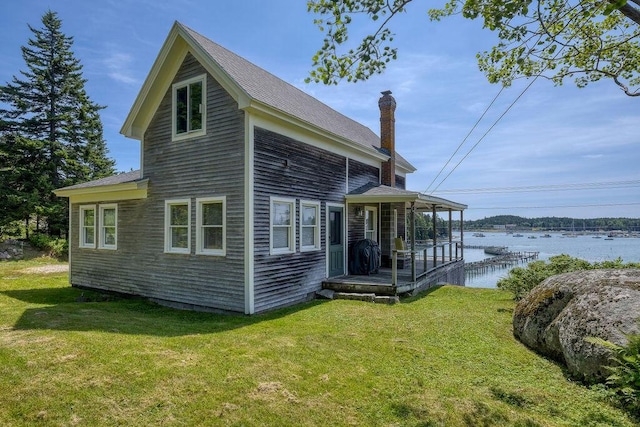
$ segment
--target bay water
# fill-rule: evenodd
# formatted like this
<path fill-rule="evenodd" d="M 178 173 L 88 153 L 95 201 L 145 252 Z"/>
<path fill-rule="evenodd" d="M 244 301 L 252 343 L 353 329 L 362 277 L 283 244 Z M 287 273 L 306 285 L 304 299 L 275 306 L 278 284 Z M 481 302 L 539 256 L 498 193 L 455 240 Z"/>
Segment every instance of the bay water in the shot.
<path fill-rule="evenodd" d="M 634 237 L 618 237 L 611 239 L 606 238 L 606 235 L 580 235 L 573 237 L 568 237 L 558 233 L 549 233 L 550 237 L 541 237 L 547 233 L 539 232 L 519 232 L 523 236 L 518 238 L 516 234 L 508 234 L 504 232 L 483 232 L 484 237 L 475 236 L 471 233 L 465 231 L 464 238 L 465 247 L 464 252 L 465 262 L 479 261 L 491 257 L 481 249 L 472 249 L 465 246 L 496 246 L 507 247 L 510 252 L 539 252 L 538 260 L 547 260 L 553 256 L 564 254 L 591 262 L 598 262 L 620 258 L 625 262 L 640 262 L 640 238 Z M 475 274 L 466 278 L 466 287 L 477 287 L 494 288 L 499 279 L 507 276 L 510 269 L 519 266 L 524 267 L 528 263 L 521 263 L 507 268 L 491 270 L 482 274 Z"/>

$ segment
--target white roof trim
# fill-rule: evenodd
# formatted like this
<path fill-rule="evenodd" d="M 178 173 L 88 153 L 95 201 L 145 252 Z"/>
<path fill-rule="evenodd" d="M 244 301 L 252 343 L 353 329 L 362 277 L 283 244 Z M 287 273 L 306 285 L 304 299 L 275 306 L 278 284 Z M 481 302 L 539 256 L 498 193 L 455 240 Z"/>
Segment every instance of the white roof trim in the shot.
<path fill-rule="evenodd" d="M 461 211 L 467 209 L 467 205 L 455 202 L 445 199 L 424 194 L 418 192 L 414 192 L 403 190 L 398 190 L 403 193 L 397 194 L 349 194 L 344 197 L 350 203 L 409 203 L 414 202 L 420 205 L 425 205 L 442 209 L 451 209 L 457 211 Z"/>
<path fill-rule="evenodd" d="M 109 193 L 133 191 L 143 190 L 147 190 L 149 180 L 147 179 L 136 181 L 110 185 L 90 186 L 72 189 L 73 188 L 64 188 L 53 191 L 56 196 L 61 197 L 71 197 L 85 195 L 89 194 L 93 195 L 97 195 Z"/>

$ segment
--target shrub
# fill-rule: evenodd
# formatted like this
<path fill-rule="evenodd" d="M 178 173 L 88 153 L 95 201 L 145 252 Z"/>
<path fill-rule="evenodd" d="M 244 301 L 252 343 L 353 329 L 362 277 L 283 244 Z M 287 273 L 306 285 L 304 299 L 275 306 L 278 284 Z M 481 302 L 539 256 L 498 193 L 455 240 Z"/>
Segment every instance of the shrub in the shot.
<path fill-rule="evenodd" d="M 620 346 L 600 338 L 590 337 L 586 340 L 592 343 L 603 346 L 611 350 L 613 354 L 611 358 L 612 365 L 606 367 L 611 373 L 606 382 L 607 386 L 613 391 L 614 395 L 624 408 L 628 410 L 637 417 L 640 417 L 640 334 L 627 335 L 628 342 L 626 346 Z"/>
<path fill-rule="evenodd" d="M 549 266 L 543 261 L 535 261 L 530 263 L 529 263 L 527 267 L 517 267 L 513 269 L 508 273 L 508 277 L 499 280 L 497 283 L 498 288 L 512 292 L 516 301 L 522 299 L 532 289 L 545 279 L 553 274 L 549 272 Z"/>
<path fill-rule="evenodd" d="M 23 221 L 14 221 L 0 226 L 0 241 L 1 241 L 7 238 L 11 238 L 18 239 L 23 238 L 26 234 L 26 229 L 25 225 Z"/>
<path fill-rule="evenodd" d="M 57 258 L 63 258 L 68 256 L 68 244 L 67 240 L 59 238 L 53 238 L 47 235 L 39 233 L 34 233 L 29 238 L 30 245 L 35 249 L 48 252 L 48 255 Z"/>
<path fill-rule="evenodd" d="M 527 267 L 517 267 L 511 270 L 506 278 L 500 279 L 497 283 L 497 288 L 512 292 L 514 296 L 514 300 L 518 301 L 528 294 L 533 288 L 547 278 L 555 275 L 574 271 L 592 269 L 593 267 L 589 262 L 563 254 L 556 256 L 550 258 L 548 263 L 544 261 L 535 261 L 528 264 Z"/>
<path fill-rule="evenodd" d="M 618 258 L 614 260 L 603 261 L 598 263 L 594 263 L 594 268 L 611 268 L 615 269 L 626 268 L 640 268 L 640 262 L 632 263 L 623 263 L 622 258 Z"/>
<path fill-rule="evenodd" d="M 609 261 L 597 262 L 592 264 L 587 261 L 564 254 L 556 256 L 550 257 L 548 263 L 544 261 L 535 261 L 528 264 L 527 267 L 517 267 L 509 271 L 508 276 L 497 281 L 497 288 L 512 292 L 516 301 L 523 298 L 536 286 L 549 277 L 560 274 L 565 273 L 583 270 L 606 268 L 640 268 L 640 263 L 625 263 L 619 258 L 613 261 Z"/>

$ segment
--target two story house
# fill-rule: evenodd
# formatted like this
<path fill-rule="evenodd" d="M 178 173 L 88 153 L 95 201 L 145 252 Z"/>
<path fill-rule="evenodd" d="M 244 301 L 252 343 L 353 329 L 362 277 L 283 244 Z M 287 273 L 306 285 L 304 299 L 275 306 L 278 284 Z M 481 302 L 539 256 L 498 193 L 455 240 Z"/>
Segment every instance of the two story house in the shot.
<path fill-rule="evenodd" d="M 412 240 L 405 229 L 406 217 L 422 210 L 462 213 L 466 205 L 405 190 L 406 177 L 416 169 L 395 150 L 395 101 L 389 91 L 380 98 L 381 138 L 371 130 L 176 21 L 173 26 L 122 127 L 121 134 L 141 142 L 141 169 L 54 191 L 58 197 L 69 197 L 70 224 L 69 241 L 70 282 L 73 286 L 143 296 L 163 304 L 182 308 L 245 313 L 258 313 L 310 299 L 328 278 L 348 276 L 349 246 L 365 237 L 380 243 L 383 265 L 391 265 L 397 236 Z M 462 260 L 458 256 L 449 258 L 460 270 Z"/>

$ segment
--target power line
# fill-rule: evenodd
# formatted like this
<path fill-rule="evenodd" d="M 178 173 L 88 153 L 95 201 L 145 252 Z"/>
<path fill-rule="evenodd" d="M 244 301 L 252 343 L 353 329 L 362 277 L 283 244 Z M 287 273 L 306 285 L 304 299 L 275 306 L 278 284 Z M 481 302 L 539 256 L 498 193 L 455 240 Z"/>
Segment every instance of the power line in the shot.
<path fill-rule="evenodd" d="M 503 85 L 500 90 L 493 99 L 476 122 L 456 149 L 431 182 L 425 190 L 424 193 L 427 193 L 431 187 L 438 178 L 449 164 L 453 158 L 464 144 L 482 120 L 486 114 L 505 89 Z"/>
<path fill-rule="evenodd" d="M 440 182 L 434 189 L 431 193 L 432 195 L 444 182 L 457 168 L 471 153 L 499 122 L 510 110 L 516 103 L 528 90 L 538 78 L 541 74 L 537 74 L 533 79 L 523 90 L 507 108 L 494 122 L 487 130 L 463 157 L 454 167 Z"/>
<path fill-rule="evenodd" d="M 443 179 L 439 183 L 430 194 L 433 194 L 471 153 L 490 132 L 524 94 L 542 74 L 549 67 L 546 64 L 533 79 L 507 108 L 494 122 L 476 143 Z M 449 163 L 451 159 L 464 143 L 469 135 L 468 135 L 458 147 L 454 153 L 441 170 L 436 177 L 429 185 L 429 186 L 425 192 L 426 194 L 433 183 Z M 556 53 L 553 58 L 555 60 L 574 37 L 576 35 L 572 35 L 560 49 Z M 488 107 L 469 133 L 470 134 L 487 112 Z M 500 94 L 503 91 L 501 90 L 491 103 L 490 107 Z M 542 34 L 538 38 L 538 42 L 543 38 Z M 587 20 L 588 16 L 583 19 Z"/>
<path fill-rule="evenodd" d="M 640 202 L 635 202 L 633 203 L 623 203 L 601 204 L 592 204 L 574 205 L 536 206 L 515 206 L 493 207 L 470 207 L 466 210 L 491 210 L 514 209 L 541 209 L 564 208 L 573 208 L 596 207 L 610 207 L 627 206 L 631 206 L 640 205 Z"/>
<path fill-rule="evenodd" d="M 595 182 L 589 183 L 562 184 L 530 186 L 510 187 L 493 187 L 483 188 L 461 189 L 455 189 L 441 190 L 436 193 L 441 194 L 474 194 L 528 192 L 537 192 L 579 190 L 613 189 L 616 188 L 631 188 L 640 186 L 640 180 L 630 180 L 626 181 Z"/>

